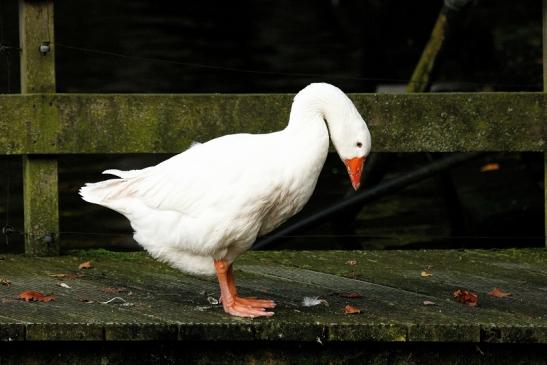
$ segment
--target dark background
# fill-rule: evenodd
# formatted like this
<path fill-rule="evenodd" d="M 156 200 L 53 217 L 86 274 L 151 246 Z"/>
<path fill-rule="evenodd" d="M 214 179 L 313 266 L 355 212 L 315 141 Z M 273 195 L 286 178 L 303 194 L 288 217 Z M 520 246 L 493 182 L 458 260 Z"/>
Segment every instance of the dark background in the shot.
<path fill-rule="evenodd" d="M 220 92 L 227 93 L 296 92 L 312 81 L 332 82 L 347 92 L 400 92 L 408 81 L 426 43 L 442 5 L 442 1 L 344 0 L 200 2 L 141 1 L 80 1 L 56 0 L 55 5 L 57 92 L 88 93 L 130 92 L 143 93 Z M 357 216 L 344 214 L 273 243 L 272 248 L 323 248 L 495 247 L 540 246 L 544 241 L 543 154 L 525 153 L 491 153 L 457 168 L 442 177 L 434 177 L 366 205 Z M 472 1 L 453 25 L 434 73 L 433 91 L 542 91 L 541 24 L 541 1 Z M 76 192 L 83 182 L 100 180 L 99 172 L 107 168 L 140 168 L 164 159 L 164 155 L 138 155 L 134 156 L 60 156 L 61 226 L 65 248 L 95 245 L 120 249 L 135 248 L 127 221 L 115 213 L 80 201 Z M 0 177 L 0 226 L 11 225 L 17 231 L 0 244 L 0 250 L 21 250 L 22 215 L 20 157 L 4 157 L 0 161 L 4 173 Z M 336 155 L 331 155 L 328 160 L 313 198 L 303 215 L 320 210 L 351 193 L 345 172 Z M 423 165 L 440 156 L 428 154 L 377 154 L 374 171 L 368 173 L 382 176 L 375 183 L 381 183 Z M 18 51 L 5 48 L 0 54 L 0 93 L 18 93 Z M 0 0 L 0 44 L 17 47 L 17 0 Z M 499 168 L 493 171 L 480 172 L 486 163 L 496 163 Z"/>

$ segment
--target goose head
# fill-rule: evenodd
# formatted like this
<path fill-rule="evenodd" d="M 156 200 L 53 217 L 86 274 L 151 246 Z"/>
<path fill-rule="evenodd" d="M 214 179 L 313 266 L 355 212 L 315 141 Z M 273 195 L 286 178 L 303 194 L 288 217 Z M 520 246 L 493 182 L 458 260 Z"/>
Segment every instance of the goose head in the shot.
<path fill-rule="evenodd" d="M 371 148 L 371 135 L 365 122 L 349 98 L 344 95 L 347 100 L 346 110 L 343 109 L 331 116 L 326 116 L 326 120 L 329 127 L 329 131 L 332 142 L 339 156 L 346 167 L 352 185 L 355 190 L 359 189 L 365 162 Z"/>
<path fill-rule="evenodd" d="M 297 110 L 304 110 L 311 114 L 320 116 L 326 122 L 331 140 L 339 156 L 347 169 L 352 185 L 355 190 L 359 188 L 366 158 L 371 151 L 371 136 L 367 125 L 349 97 L 337 87 L 326 83 L 314 83 L 309 85 L 297 94 L 293 106 L 297 105 Z"/>

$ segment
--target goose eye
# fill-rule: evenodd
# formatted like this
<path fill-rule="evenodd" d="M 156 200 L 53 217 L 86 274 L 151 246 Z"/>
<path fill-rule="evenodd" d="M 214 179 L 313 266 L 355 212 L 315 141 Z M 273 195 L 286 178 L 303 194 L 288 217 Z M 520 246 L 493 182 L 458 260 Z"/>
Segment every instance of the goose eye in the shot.
<path fill-rule="evenodd" d="M 357 142 L 356 145 L 359 149 L 360 148 L 363 146 L 361 142 Z"/>

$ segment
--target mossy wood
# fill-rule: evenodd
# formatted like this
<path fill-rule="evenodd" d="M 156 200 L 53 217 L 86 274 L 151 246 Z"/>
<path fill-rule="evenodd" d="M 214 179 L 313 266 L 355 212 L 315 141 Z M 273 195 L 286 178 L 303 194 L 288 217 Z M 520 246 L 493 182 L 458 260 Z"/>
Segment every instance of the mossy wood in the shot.
<path fill-rule="evenodd" d="M 58 173 L 57 162 L 52 156 L 31 156 L 25 155 L 23 159 L 24 185 L 25 253 L 35 255 L 55 255 L 59 253 L 58 190 L 57 177 Z M 32 93 L 55 92 L 55 57 L 53 17 L 54 11 L 52 0 L 19 0 L 20 47 L 21 91 L 24 94 Z M 40 121 L 35 118 L 31 118 L 25 122 L 30 124 L 32 129 L 40 128 Z M 13 128 L 22 128 L 13 124 L 13 120 L 7 122 L 6 127 Z M 47 134 L 46 129 L 39 133 Z M 19 108 L 12 111 L 18 113 Z M 22 151 L 26 153 L 31 151 Z"/>
<path fill-rule="evenodd" d="M 180 152 L 193 141 L 205 141 L 228 133 L 256 133 L 276 131 L 286 126 L 293 95 L 234 95 L 204 94 L 200 95 L 84 94 L 44 94 L 40 95 L 0 95 L 0 154 L 113 153 Z M 371 127 L 374 151 L 406 152 L 413 151 L 543 151 L 545 146 L 546 93 L 455 93 L 451 94 L 414 94 L 410 95 L 356 94 L 350 96 Z"/>
<path fill-rule="evenodd" d="M 55 51 L 53 19 L 54 13 L 53 0 L 19 0 L 19 35 L 20 45 L 21 91 L 24 94 L 35 93 L 48 93 L 55 92 Z M 39 47 L 43 45 L 49 47 L 47 52 L 41 52 Z"/>
<path fill-rule="evenodd" d="M 0 262 L 0 276 L 10 282 L 11 286 L 0 286 L 0 341 L 11 341 L 0 348 L 7 352 L 13 342 L 24 341 L 122 341 L 178 341 L 199 347 L 201 341 L 237 342 L 275 348 L 277 343 L 311 343 L 321 352 L 324 346 L 357 342 L 362 356 L 385 343 L 391 343 L 392 355 L 409 344 L 429 343 L 429 350 L 451 345 L 457 352 L 463 344 L 481 345 L 482 351 L 502 351 L 493 344 L 529 346 L 527 351 L 545 352 L 547 344 L 547 303 L 545 289 L 547 252 L 544 248 L 514 250 L 320 251 L 247 252 L 234 266 L 242 295 L 274 298 L 278 304 L 275 317 L 250 320 L 228 316 L 214 300 L 219 295 L 216 279 L 188 276 L 154 260 L 145 253 L 117 253 L 101 250 L 78 251 L 66 256 L 43 258 L 6 255 Z M 47 303 L 25 302 L 18 299 L 18 294 L 26 290 L 34 290 L 55 296 L 57 300 Z M 456 302 L 451 294 L 457 289 L 470 290 L 478 294 L 478 307 L 472 307 Z M 303 297 L 319 297 L 328 303 L 312 307 L 302 307 Z M 496 287 L 513 294 L 498 299 L 487 294 Z M 360 314 L 346 315 L 343 308 L 349 304 L 362 309 Z M 78 264 L 89 259 L 94 269 L 79 271 Z M 426 271 L 432 276 L 422 276 L 421 271 Z M 62 281 L 71 288 L 59 286 Z"/>
<path fill-rule="evenodd" d="M 60 249 L 59 230 L 58 193 L 58 185 L 57 160 L 45 158 L 43 156 L 25 155 L 23 159 L 24 218 L 25 234 L 25 253 L 31 255 L 46 256 L 59 254 Z"/>

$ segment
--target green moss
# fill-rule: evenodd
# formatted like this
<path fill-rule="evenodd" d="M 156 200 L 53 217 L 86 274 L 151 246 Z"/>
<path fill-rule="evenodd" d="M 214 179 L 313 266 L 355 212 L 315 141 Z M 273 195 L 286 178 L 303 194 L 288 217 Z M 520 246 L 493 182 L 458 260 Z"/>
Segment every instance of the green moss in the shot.
<path fill-rule="evenodd" d="M 205 141 L 218 136 L 238 132 L 261 133 L 282 129 L 287 124 L 292 95 L 169 95 L 103 95 L 84 94 L 50 95 L 0 96 L 0 152 L 9 154 L 36 153 L 124 153 L 157 152 L 175 153 L 185 149 L 193 141 Z M 408 152 L 414 151 L 543 151 L 545 144 L 545 93 L 444 93 L 439 94 L 386 95 L 382 94 L 354 94 L 350 95 L 370 126 L 374 151 Z"/>
<path fill-rule="evenodd" d="M 90 260 L 95 259 L 120 260 L 118 261 L 147 261 L 148 259 L 152 260 L 148 254 L 144 251 L 132 252 L 121 252 L 103 249 L 90 249 L 88 250 L 70 250 L 65 253 L 68 257 L 72 257 L 76 256 L 81 258 Z"/>

